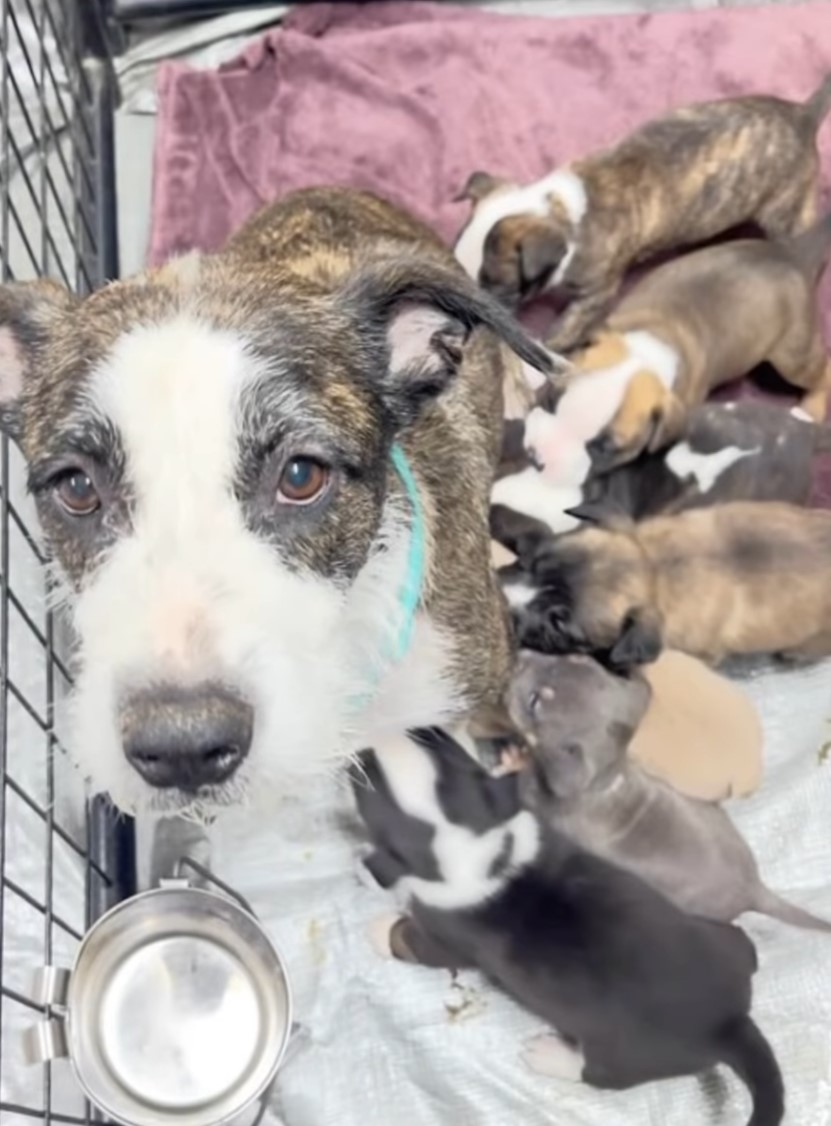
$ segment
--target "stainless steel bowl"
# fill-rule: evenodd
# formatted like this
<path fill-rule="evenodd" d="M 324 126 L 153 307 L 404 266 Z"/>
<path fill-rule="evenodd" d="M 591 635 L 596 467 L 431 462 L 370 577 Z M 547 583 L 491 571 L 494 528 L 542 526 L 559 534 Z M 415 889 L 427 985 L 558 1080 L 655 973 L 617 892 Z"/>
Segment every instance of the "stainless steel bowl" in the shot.
<path fill-rule="evenodd" d="M 27 1046 L 30 1059 L 43 1061 L 63 1054 L 69 1057 L 80 1085 L 90 1100 L 111 1118 L 128 1126 L 244 1126 L 258 1118 L 258 1104 L 267 1092 L 284 1057 L 292 1027 L 291 994 L 283 960 L 255 917 L 229 898 L 179 881 L 126 900 L 102 917 L 83 938 L 71 973 L 49 967 L 40 975 L 39 1000 L 62 1011 L 30 1031 Z"/>

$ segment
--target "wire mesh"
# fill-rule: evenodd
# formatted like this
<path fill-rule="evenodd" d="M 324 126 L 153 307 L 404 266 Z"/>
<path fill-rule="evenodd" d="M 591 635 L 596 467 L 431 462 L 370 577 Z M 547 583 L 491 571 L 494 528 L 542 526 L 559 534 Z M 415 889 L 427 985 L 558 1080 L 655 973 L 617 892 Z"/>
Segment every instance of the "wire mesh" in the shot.
<path fill-rule="evenodd" d="M 49 1013 L 27 997 L 30 972 L 44 963 L 69 964 L 90 920 L 122 895 L 129 880 L 128 831 L 114 820 L 103 798 L 86 804 L 82 784 L 70 768 L 60 705 L 71 685 L 65 628 L 49 609 L 33 510 L 25 489 L 25 472 L 19 453 L 4 434 L 0 439 L 0 927 L 0 1118 L 4 1126 L 27 1122 L 86 1123 L 94 1118 L 65 1070 L 26 1068 L 19 1037 L 24 1027 Z M 105 27 L 103 0 L 0 0 L 0 282 L 51 276 L 83 294 L 117 273 L 112 156 L 113 73 L 100 49 Z"/>

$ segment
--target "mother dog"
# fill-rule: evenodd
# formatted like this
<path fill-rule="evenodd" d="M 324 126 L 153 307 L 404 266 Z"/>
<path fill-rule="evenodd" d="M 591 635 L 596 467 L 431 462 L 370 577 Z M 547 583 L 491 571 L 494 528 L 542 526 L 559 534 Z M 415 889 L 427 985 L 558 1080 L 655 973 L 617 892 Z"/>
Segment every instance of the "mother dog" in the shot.
<path fill-rule="evenodd" d="M 431 231 L 372 195 L 344 189 L 312 189 L 294 194 L 255 218 L 218 254 L 185 257 L 81 299 L 50 282 L 0 286 L 0 418 L 23 450 L 42 525 L 79 641 L 74 746 L 80 768 L 124 809 L 201 810 L 259 796 L 364 745 L 495 698 L 504 685 L 510 648 L 501 600 L 488 564 L 488 492 L 500 445 L 503 385 L 520 367 L 512 351 L 543 371 L 550 359 L 490 297 L 479 292 Z"/>

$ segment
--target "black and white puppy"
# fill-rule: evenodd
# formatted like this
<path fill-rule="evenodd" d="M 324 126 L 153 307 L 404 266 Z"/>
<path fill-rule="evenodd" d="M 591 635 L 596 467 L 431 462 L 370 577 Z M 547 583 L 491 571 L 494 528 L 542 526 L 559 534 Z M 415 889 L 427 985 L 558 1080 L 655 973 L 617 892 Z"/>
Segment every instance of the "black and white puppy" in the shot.
<path fill-rule="evenodd" d="M 816 457 L 831 450 L 831 427 L 815 423 L 797 407 L 789 411 L 769 401 L 749 400 L 729 403 L 707 403 L 691 411 L 684 439 L 666 449 L 642 456 L 608 473 L 594 473 L 590 458 L 567 458 L 558 446 L 557 460 L 548 465 L 545 439 L 546 425 L 556 417 L 538 405 L 527 420 L 510 420 L 505 424 L 501 462 L 491 496 L 492 503 L 540 521 L 557 534 L 578 526 L 580 510 L 585 507 L 619 513 L 637 520 L 661 513 L 670 513 L 738 500 L 777 501 L 804 505 L 809 499 Z"/>
<path fill-rule="evenodd" d="M 649 1081 L 697 1073 L 724 1062 L 744 1080 L 754 1100 L 750 1126 L 776 1126 L 785 1114 L 782 1078 L 772 1050 L 750 1016 L 751 979 L 757 965 L 754 946 L 739 928 L 687 915 L 636 877 L 578 848 L 521 807 L 516 776 L 491 777 L 450 737 L 433 729 L 362 754 L 351 774 L 356 800 L 374 846 L 367 865 L 382 887 L 395 886 L 407 896 L 409 912 L 388 930 L 389 949 L 398 959 L 434 966 L 478 968 L 511 997 L 547 1023 L 551 1031 L 530 1041 L 522 1058 L 539 1073 L 584 1082 L 600 1088 L 622 1089 Z"/>
<path fill-rule="evenodd" d="M 831 428 L 813 421 L 798 406 L 788 411 L 776 404 L 755 399 L 738 402 L 704 404 L 691 412 L 685 438 L 662 452 L 644 456 L 614 471 L 591 478 L 584 487 L 584 501 L 626 514 L 637 520 L 661 513 L 673 513 L 737 500 L 778 501 L 801 505 L 809 501 L 816 457 L 831 450 Z"/>

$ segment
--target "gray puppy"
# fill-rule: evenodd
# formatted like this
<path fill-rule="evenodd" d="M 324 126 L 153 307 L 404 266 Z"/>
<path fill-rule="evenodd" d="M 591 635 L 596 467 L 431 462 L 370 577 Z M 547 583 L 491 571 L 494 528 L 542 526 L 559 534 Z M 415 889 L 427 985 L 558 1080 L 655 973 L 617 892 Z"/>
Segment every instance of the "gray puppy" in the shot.
<path fill-rule="evenodd" d="M 529 747 L 530 763 L 520 779 L 524 802 L 539 816 L 583 848 L 634 873 L 687 912 L 726 922 L 751 909 L 791 924 L 831 932 L 831 924 L 781 899 L 762 883 L 753 854 L 720 806 L 691 799 L 643 772 L 627 755 L 627 747 L 650 702 L 650 687 L 638 674 L 626 678 L 612 673 L 588 656 L 550 656 L 524 650 L 518 658 L 508 700 L 510 716 Z"/>

